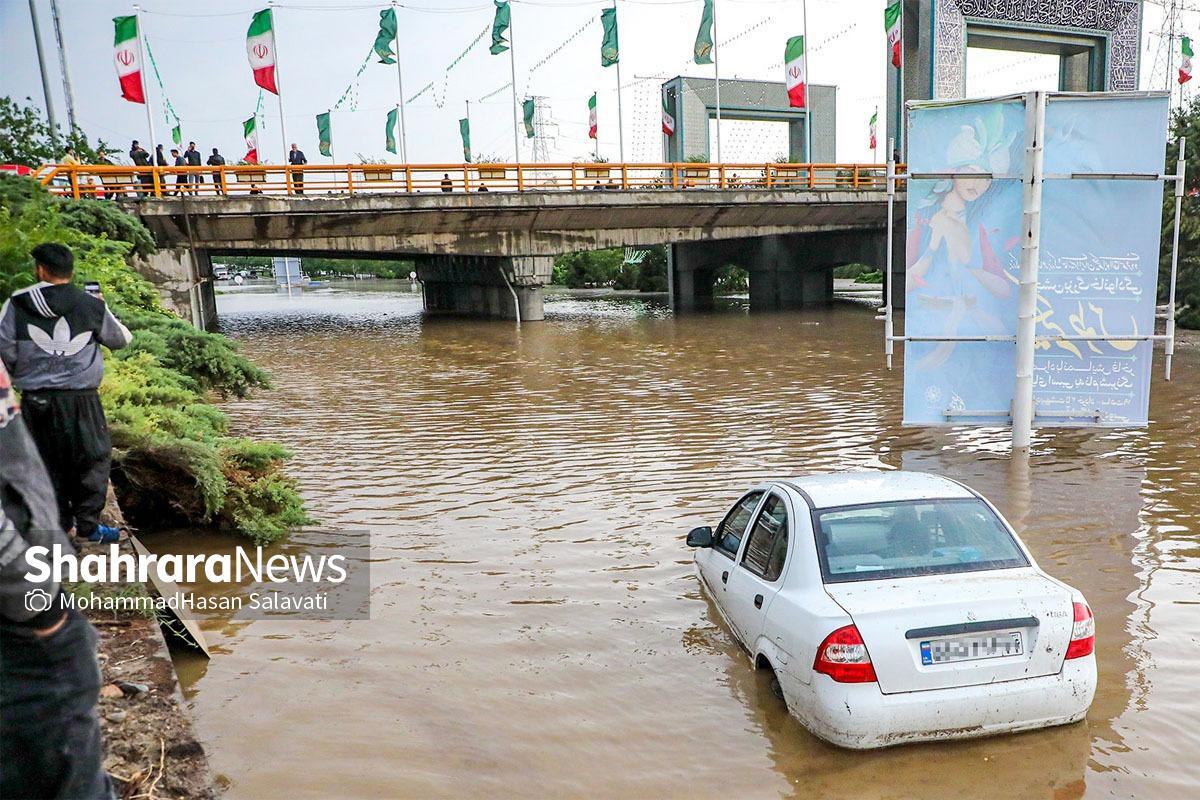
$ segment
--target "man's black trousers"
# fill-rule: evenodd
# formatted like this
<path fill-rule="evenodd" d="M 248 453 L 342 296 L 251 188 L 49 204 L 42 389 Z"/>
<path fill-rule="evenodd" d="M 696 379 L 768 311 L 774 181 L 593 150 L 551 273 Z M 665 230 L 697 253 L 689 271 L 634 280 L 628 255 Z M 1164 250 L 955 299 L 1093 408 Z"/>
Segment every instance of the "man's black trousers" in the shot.
<path fill-rule="evenodd" d="M 77 536 L 86 538 L 94 534 L 106 502 L 111 462 L 111 439 L 97 390 L 26 391 L 21 398 L 22 416 L 34 440 L 51 479 L 57 498 L 61 523 L 65 532 L 74 527 Z"/>

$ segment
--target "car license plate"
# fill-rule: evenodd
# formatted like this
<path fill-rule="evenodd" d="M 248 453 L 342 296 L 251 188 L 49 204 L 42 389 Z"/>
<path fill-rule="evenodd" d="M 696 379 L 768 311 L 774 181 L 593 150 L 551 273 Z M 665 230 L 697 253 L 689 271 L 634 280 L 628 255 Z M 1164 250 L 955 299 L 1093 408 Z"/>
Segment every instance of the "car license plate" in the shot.
<path fill-rule="evenodd" d="M 1020 631 L 947 638 L 920 642 L 921 663 L 925 665 L 985 659 L 1023 654 L 1023 646 L 1022 635 Z"/>

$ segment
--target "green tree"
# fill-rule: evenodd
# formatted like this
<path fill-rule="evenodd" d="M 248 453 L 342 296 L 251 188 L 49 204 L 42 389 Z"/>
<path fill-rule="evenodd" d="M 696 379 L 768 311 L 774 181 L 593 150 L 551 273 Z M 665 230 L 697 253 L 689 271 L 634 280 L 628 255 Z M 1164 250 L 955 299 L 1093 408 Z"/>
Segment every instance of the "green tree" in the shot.
<path fill-rule="evenodd" d="M 73 146 L 80 161 L 95 162 L 100 159 L 100 151 L 111 153 L 113 149 L 102 140 L 93 147 L 81 129 L 75 128 L 68 133 L 52 129 L 30 98 L 26 98 L 27 104 L 22 105 L 8 96 L 0 98 L 0 163 L 13 163 L 36 168 L 45 163 L 57 161 L 62 155 L 66 146 Z"/>
<path fill-rule="evenodd" d="M 1174 174 L 1178 157 L 1178 141 L 1181 136 L 1187 139 L 1185 166 L 1185 192 L 1182 203 L 1180 226 L 1177 292 L 1177 321 L 1183 327 L 1200 329 L 1200 98 L 1196 98 L 1187 106 L 1175 112 L 1171 122 L 1171 134 L 1167 149 L 1166 172 Z M 1167 184 L 1163 206 L 1162 246 L 1160 250 L 1159 299 L 1166 301 L 1169 289 L 1172 237 L 1174 218 L 1174 193 L 1172 184 Z"/>

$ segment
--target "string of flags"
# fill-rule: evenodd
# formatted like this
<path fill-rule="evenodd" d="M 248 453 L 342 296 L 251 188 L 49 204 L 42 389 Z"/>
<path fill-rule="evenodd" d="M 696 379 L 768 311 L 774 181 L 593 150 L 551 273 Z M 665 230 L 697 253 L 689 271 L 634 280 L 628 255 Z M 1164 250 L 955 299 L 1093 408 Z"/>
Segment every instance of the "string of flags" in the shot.
<path fill-rule="evenodd" d="M 114 61 L 124 100 L 147 105 L 142 50 L 148 58 L 162 97 L 162 112 L 177 145 L 181 140 L 181 118 L 172 104 L 148 40 L 141 35 L 138 15 L 115 16 Z M 387 151 L 397 153 L 396 128 L 403 127 L 403 105 L 431 95 L 435 108 L 445 107 L 451 74 L 490 35 L 489 52 L 494 55 L 512 51 L 510 0 L 493 0 L 494 16 L 436 77 L 388 112 L 384 133 Z M 243 122 L 248 161 L 256 163 L 263 91 L 281 96 L 277 66 L 273 9 L 266 8 L 254 13 L 246 36 L 246 51 L 255 84 L 261 87 L 255 114 Z M 331 112 L 339 110 L 355 111 L 359 109 L 361 78 L 374 58 L 381 64 L 399 66 L 398 18 L 394 6 L 379 11 L 379 29 L 371 47 L 346 88 L 328 110 L 316 116 L 320 153 L 332 157 Z M 526 69 L 526 82 L 598 23 L 601 28 L 600 67 L 617 66 L 620 61 L 616 4 L 600 10 Z M 783 61 L 772 68 L 783 66 L 790 105 L 807 110 L 807 55 L 848 34 L 860 23 L 855 19 L 810 48 L 805 34 L 788 38 Z M 716 44 L 713 38 L 717 0 L 704 0 L 691 59 L 697 64 L 714 64 L 718 45 L 729 45 L 774 22 L 771 14 Z M 530 96 L 518 102 L 515 79 L 479 97 L 481 103 L 509 90 L 513 93 L 515 138 L 522 120 L 527 138 L 535 137 L 536 101 Z M 902 65 L 903 4 L 897 0 L 884 8 L 884 26 L 890 63 L 898 70 Z M 1192 53 L 1190 39 L 1183 36 L 1178 81 L 1183 84 L 1192 78 Z M 665 94 L 661 95 L 662 131 L 667 136 L 675 135 L 676 117 Z M 589 99 L 589 137 L 597 138 L 596 94 Z M 469 118 L 459 120 L 465 159 L 470 159 Z M 875 143 L 877 112 L 870 119 L 870 140 Z M 627 88 L 618 81 L 618 91 Z M 281 127 L 284 122 L 281 97 Z"/>

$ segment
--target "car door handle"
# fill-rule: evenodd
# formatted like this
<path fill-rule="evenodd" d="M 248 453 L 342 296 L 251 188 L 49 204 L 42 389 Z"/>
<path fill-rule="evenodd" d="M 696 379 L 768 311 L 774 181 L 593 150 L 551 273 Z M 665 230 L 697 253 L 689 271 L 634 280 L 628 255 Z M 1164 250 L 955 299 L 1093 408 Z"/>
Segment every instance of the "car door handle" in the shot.
<path fill-rule="evenodd" d="M 727 572 L 729 571 L 723 571 L 722 574 L 722 582 L 723 584 L 727 583 L 729 573 Z"/>
<path fill-rule="evenodd" d="M 761 609 L 763 602 L 763 595 L 759 594 L 754 596 L 754 605 L 756 609 Z"/>

